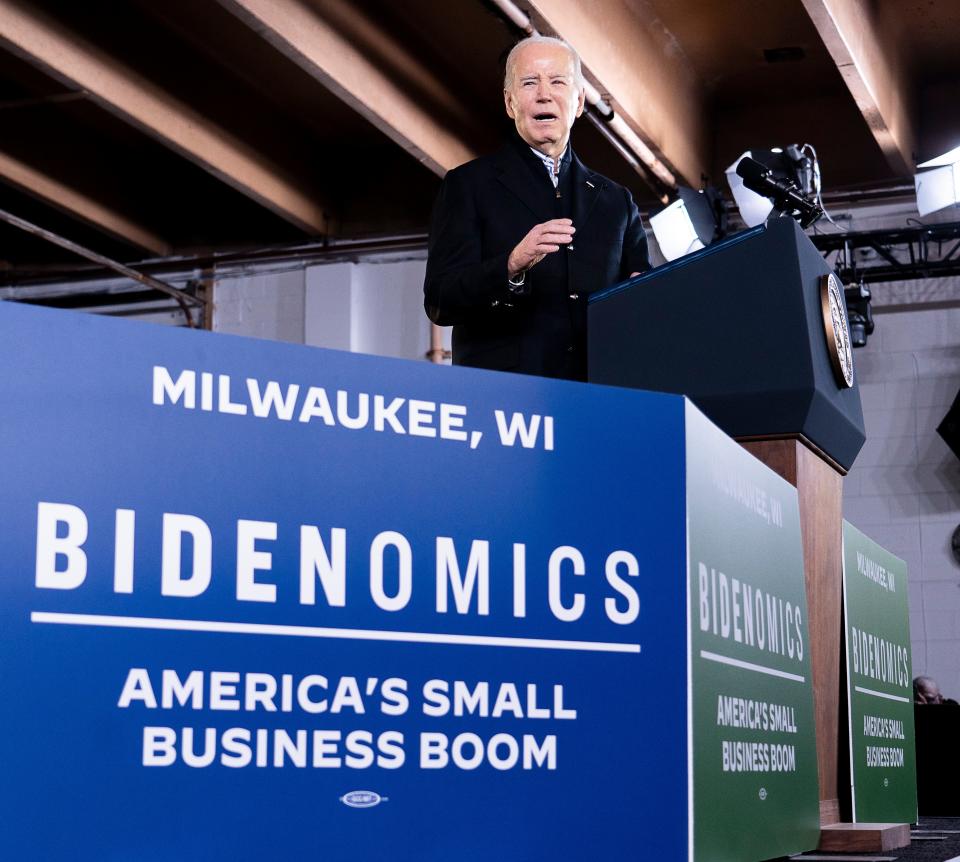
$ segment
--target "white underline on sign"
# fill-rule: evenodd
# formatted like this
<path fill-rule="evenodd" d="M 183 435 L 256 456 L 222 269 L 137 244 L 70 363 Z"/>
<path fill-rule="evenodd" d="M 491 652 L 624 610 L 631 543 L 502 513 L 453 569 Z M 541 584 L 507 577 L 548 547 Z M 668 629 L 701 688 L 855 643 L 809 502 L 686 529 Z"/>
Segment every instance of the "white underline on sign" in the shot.
<path fill-rule="evenodd" d="M 594 652 L 641 653 L 640 644 L 473 635 L 373 630 L 219 621 L 48 612 L 34 611 L 31 615 L 31 622 L 39 623 L 84 626 L 262 635 L 458 645 L 490 646 Z"/>
<path fill-rule="evenodd" d="M 854 686 L 855 691 L 868 695 L 904 703 L 912 703 L 911 699 L 907 697 L 889 694 L 858 686 Z"/>
<path fill-rule="evenodd" d="M 700 650 L 700 654 L 701 658 L 720 663 L 752 671 L 799 682 L 805 682 L 805 677 L 803 676 L 756 664 L 729 657 L 704 650 Z"/>

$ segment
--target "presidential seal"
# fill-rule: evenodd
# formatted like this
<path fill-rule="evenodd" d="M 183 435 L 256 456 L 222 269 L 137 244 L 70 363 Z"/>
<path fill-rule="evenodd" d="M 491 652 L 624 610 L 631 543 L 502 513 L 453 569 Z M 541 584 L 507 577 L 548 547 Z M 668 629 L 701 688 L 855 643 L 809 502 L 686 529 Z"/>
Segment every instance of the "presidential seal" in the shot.
<path fill-rule="evenodd" d="M 833 272 L 820 278 L 821 309 L 828 352 L 838 388 L 850 388 L 853 384 L 853 362 L 849 329 L 842 284 Z"/>

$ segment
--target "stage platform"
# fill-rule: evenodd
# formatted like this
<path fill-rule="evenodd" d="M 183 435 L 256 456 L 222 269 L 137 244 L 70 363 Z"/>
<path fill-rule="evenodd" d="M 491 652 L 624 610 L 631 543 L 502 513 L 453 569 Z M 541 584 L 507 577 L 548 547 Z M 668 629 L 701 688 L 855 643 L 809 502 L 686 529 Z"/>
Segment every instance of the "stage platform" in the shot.
<path fill-rule="evenodd" d="M 798 862 L 828 862 L 828 860 L 855 860 L 879 862 L 889 860 L 900 862 L 960 862 L 960 817 L 924 817 L 911 830 L 911 846 L 891 851 L 876 853 L 826 853 L 817 851 L 784 858 L 776 862 L 784 862 L 788 859 Z"/>

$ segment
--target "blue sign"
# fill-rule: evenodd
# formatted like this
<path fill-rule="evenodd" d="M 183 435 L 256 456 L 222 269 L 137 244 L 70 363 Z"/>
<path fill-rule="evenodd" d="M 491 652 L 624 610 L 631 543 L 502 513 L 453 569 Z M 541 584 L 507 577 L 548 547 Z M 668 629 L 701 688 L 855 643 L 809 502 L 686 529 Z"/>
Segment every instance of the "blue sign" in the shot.
<path fill-rule="evenodd" d="M 406 362 L 0 304 L 0 446 L 6 455 L 0 497 L 0 676 L 2 693 L 0 858 L 110 860 L 308 859 L 477 860 L 636 859 L 680 860 L 688 857 L 687 644 L 683 398 Z"/>

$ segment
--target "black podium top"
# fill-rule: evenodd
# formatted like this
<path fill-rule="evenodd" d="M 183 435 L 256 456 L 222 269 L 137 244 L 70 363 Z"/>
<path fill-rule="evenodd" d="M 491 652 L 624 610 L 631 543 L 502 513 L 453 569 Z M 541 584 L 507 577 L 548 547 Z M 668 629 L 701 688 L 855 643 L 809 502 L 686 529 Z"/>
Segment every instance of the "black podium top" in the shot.
<path fill-rule="evenodd" d="M 851 388 L 839 383 L 830 356 L 821 300 L 821 279 L 832 271 L 794 220 L 782 217 L 769 225 L 752 229 L 589 297 L 588 378 L 591 382 L 684 394 L 731 436 L 746 437 L 802 435 L 846 470 L 852 465 L 866 437 L 855 369 Z"/>

